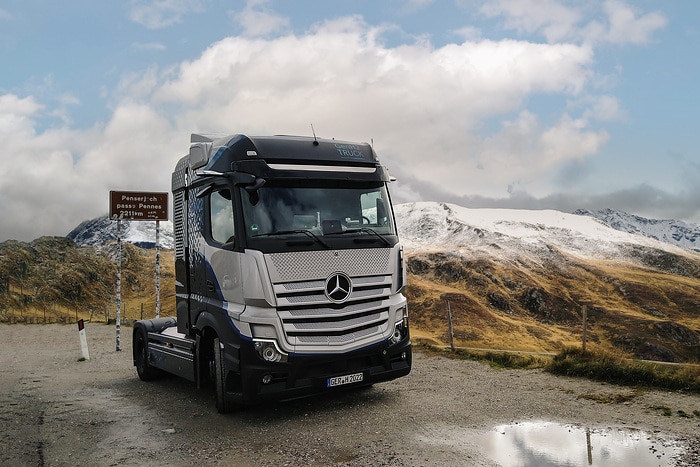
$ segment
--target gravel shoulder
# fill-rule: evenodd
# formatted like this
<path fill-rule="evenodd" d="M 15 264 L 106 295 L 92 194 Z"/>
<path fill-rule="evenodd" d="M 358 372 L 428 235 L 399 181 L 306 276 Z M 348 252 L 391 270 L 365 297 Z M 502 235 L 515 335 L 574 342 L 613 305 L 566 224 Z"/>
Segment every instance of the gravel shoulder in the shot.
<path fill-rule="evenodd" d="M 579 396 L 629 394 L 631 389 L 579 379 L 554 376 L 539 370 L 494 370 L 482 364 L 414 353 L 414 369 L 408 377 L 360 390 L 248 408 L 239 413 L 222 416 L 216 412 L 211 395 L 176 377 L 148 383 L 139 381 L 131 361 L 131 328 L 122 327 L 121 352 L 116 352 L 115 326 L 87 323 L 86 330 L 91 360 L 81 362 L 80 342 L 76 325 L 0 325 L 0 466 L 135 465 L 277 465 L 410 465 L 433 466 L 457 465 L 496 466 L 484 453 L 479 436 L 498 425 L 536 421 L 549 421 L 591 428 L 630 427 L 652 435 L 660 443 L 680 442 L 686 449 L 677 465 L 700 464 L 700 396 L 676 392 L 644 390 L 625 403 L 602 403 Z"/>

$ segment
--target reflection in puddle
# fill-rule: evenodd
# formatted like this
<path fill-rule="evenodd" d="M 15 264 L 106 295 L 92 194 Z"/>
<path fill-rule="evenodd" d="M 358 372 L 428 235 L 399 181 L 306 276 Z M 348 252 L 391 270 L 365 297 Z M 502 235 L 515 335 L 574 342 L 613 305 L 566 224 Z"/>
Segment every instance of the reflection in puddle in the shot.
<path fill-rule="evenodd" d="M 637 467 L 673 465 L 673 457 L 681 453 L 681 449 L 676 443 L 665 442 L 642 431 L 622 428 L 593 429 L 547 422 L 525 422 L 508 425 L 501 425 L 487 433 L 478 435 L 478 440 L 482 453 L 504 467 L 515 466 L 613 466 L 629 465 Z"/>

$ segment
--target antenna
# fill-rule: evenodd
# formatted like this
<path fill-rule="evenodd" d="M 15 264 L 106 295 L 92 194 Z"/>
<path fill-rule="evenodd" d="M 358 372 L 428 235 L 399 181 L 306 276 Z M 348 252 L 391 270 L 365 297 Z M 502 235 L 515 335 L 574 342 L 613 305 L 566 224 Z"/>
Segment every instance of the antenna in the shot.
<path fill-rule="evenodd" d="M 314 138 L 313 145 L 318 147 L 319 143 L 316 136 L 314 129 L 313 124 L 311 124 L 312 133 Z"/>

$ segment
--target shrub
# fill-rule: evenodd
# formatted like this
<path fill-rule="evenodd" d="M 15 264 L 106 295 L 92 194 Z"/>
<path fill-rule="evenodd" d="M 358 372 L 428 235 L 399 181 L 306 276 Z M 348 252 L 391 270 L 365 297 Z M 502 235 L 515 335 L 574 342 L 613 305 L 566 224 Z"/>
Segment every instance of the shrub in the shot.
<path fill-rule="evenodd" d="M 561 375 L 585 377 L 590 379 L 623 385 L 632 386 L 654 387 L 675 390 L 685 390 L 695 392 L 700 392 L 700 367 L 693 365 L 666 365 L 657 363 L 627 359 L 620 355 L 602 351 L 590 352 L 583 352 L 580 348 L 567 347 L 554 357 L 546 369 L 552 373 Z"/>

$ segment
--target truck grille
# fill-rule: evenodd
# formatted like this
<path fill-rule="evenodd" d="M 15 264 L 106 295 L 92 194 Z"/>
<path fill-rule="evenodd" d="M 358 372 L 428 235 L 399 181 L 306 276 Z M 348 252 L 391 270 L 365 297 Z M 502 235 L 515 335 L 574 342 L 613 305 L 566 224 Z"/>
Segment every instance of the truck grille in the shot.
<path fill-rule="evenodd" d="M 390 249 L 371 249 L 367 250 L 348 250 L 337 252 L 315 252 L 273 255 L 271 263 L 276 266 L 271 275 L 282 280 L 273 283 L 278 313 L 287 341 L 294 346 L 341 346 L 345 349 L 356 343 L 364 345 L 374 336 L 381 337 L 387 332 L 389 317 L 389 297 L 391 293 L 392 278 L 389 266 Z M 348 297 L 341 303 L 335 303 L 326 295 L 326 279 L 336 273 L 345 274 L 351 281 L 351 290 Z M 324 274 L 320 278 L 308 280 L 308 271 Z M 369 270 L 373 275 L 357 275 L 361 271 L 366 274 Z M 292 256 L 297 256 L 298 261 L 292 261 Z M 273 256 L 289 255 L 283 258 Z M 307 267 L 292 266 L 302 264 Z"/>

